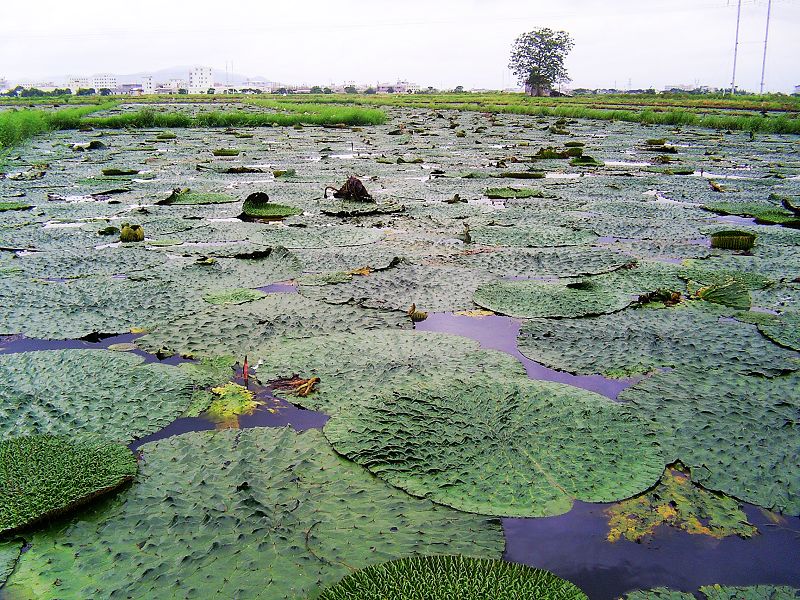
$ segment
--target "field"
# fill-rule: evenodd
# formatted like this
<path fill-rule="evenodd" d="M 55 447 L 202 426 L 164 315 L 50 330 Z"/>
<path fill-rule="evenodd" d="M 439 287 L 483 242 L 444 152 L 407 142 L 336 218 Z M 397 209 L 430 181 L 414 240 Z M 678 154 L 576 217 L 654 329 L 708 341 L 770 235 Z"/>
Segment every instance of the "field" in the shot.
<path fill-rule="evenodd" d="M 344 598 L 349 585 L 399 580 L 413 590 L 452 570 L 497 580 L 498 590 L 564 598 L 707 598 L 795 598 L 800 584 L 800 436 L 800 133 L 797 101 L 791 98 L 529 99 L 518 95 L 441 95 L 432 96 L 196 97 L 13 107 L 0 114 L 0 598 Z M 558 577 L 494 562 L 439 559 L 382 563 L 432 553 L 510 561 L 550 571 Z M 359 179 L 373 200 L 333 198 L 351 175 Z M 30 458 L 30 446 L 66 449 L 44 465 Z"/>

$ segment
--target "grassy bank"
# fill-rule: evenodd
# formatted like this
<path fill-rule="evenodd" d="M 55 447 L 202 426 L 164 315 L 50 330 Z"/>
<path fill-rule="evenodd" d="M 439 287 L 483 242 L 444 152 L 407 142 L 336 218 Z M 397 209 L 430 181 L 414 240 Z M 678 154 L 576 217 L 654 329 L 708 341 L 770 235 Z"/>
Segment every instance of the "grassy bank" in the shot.
<path fill-rule="evenodd" d="M 148 108 L 109 116 L 82 118 L 81 124 L 99 128 L 181 128 L 204 127 L 248 127 L 311 125 L 324 126 L 347 125 L 354 126 L 383 124 L 388 117 L 382 110 L 341 105 L 307 104 L 288 104 L 277 101 L 254 101 L 250 104 L 274 110 L 267 112 L 221 111 L 204 112 L 194 116 L 180 112 L 159 112 Z M 64 127 L 70 129 L 76 127 Z"/>
<path fill-rule="evenodd" d="M 770 96 L 726 99 L 713 97 L 688 98 L 673 96 L 585 96 L 573 98 L 533 98 L 520 94 L 481 94 L 347 95 L 312 96 L 315 103 L 346 104 L 372 106 L 386 106 L 526 115 L 551 117 L 614 120 L 651 124 L 674 125 L 689 125 L 715 129 L 800 134 L 800 99 L 783 96 L 776 100 Z M 280 102 L 287 104 L 301 100 L 287 96 Z"/>
<path fill-rule="evenodd" d="M 107 103 L 52 111 L 32 109 L 12 110 L 0 111 L 0 156 L 12 147 L 37 134 L 53 130 L 77 128 L 86 115 L 113 107 L 116 103 L 108 102 Z"/>

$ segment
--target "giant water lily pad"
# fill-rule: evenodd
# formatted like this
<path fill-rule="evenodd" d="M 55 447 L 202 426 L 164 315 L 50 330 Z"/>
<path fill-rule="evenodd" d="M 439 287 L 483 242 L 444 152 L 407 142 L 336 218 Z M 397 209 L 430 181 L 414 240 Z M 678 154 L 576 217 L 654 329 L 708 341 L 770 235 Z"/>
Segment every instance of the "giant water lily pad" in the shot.
<path fill-rule="evenodd" d="M 724 586 L 716 584 L 701 587 L 700 591 L 706 600 L 796 600 L 800 595 L 800 590 L 786 586 L 765 585 L 745 586 Z M 664 588 L 655 588 L 650 590 L 639 590 L 625 594 L 625 600 L 696 600 L 695 594 Z"/>
<path fill-rule="evenodd" d="M 708 491 L 696 485 L 685 475 L 672 469 L 667 469 L 658 484 L 646 493 L 613 505 L 606 510 L 609 528 L 608 541 L 615 542 L 623 537 L 629 541 L 640 542 L 646 535 L 653 535 L 657 527 L 665 524 L 696 535 L 705 535 L 718 539 L 735 535 L 746 539 L 758 533 L 757 529 L 747 521 L 747 517 L 735 499 L 725 495 Z"/>
<path fill-rule="evenodd" d="M 528 517 L 560 514 L 569 511 L 575 499 L 591 502 L 606 502 L 627 498 L 650 487 L 660 476 L 665 466 L 656 444 L 656 436 L 626 408 L 594 393 L 561 384 L 500 377 L 458 383 L 442 376 L 430 383 L 398 388 L 339 412 L 325 425 L 324 433 L 338 451 L 369 469 L 381 478 L 411 493 L 458 509 L 483 514 Z"/>
<path fill-rule="evenodd" d="M 782 346 L 798 351 L 800 351 L 800 312 L 790 311 L 778 315 L 774 315 L 766 313 L 760 313 L 746 312 L 737 314 L 736 318 L 744 322 L 748 322 L 756 324 L 763 335 L 774 342 Z"/>
<path fill-rule="evenodd" d="M 1 590 L 8 577 L 13 571 L 20 555 L 24 543 L 21 541 L 0 542 L 0 588 Z"/>
<path fill-rule="evenodd" d="M 0 355 L 0 435 L 44 434 L 69 435 L 87 432 L 99 433 L 115 441 L 129 441 L 159 430 L 180 415 L 189 404 L 192 388 L 190 379 L 177 367 L 159 364 L 145 364 L 141 356 L 111 351 L 75 350 L 40 351 Z"/>
<path fill-rule="evenodd" d="M 795 515 L 800 514 L 800 474 L 797 469 L 796 458 L 800 452 L 800 441 L 792 428 L 800 412 L 800 401 L 796 393 L 800 385 L 800 376 L 793 374 L 769 378 L 740 373 L 725 368 L 712 370 L 686 367 L 657 374 L 623 391 L 618 398 L 631 402 L 637 413 L 659 428 L 666 458 L 671 461 L 679 460 L 691 469 L 692 479 L 703 486 L 770 509 L 775 509 Z"/>
<path fill-rule="evenodd" d="M 493 246 L 527 247 L 531 248 L 540 247 L 571 246 L 590 243 L 598 237 L 589 232 L 547 225 L 540 225 L 532 226 L 523 226 L 506 227 L 498 226 L 488 226 L 477 228 L 470 233 L 474 243 Z"/>
<path fill-rule="evenodd" d="M 555 317 L 578 317 L 615 312 L 626 308 L 632 301 L 631 295 L 589 280 L 572 283 L 545 283 L 533 281 L 506 281 L 487 284 L 477 289 L 473 297 L 475 303 L 494 312 L 515 317 L 530 318 Z"/>
<path fill-rule="evenodd" d="M 401 314 L 352 306 L 333 306 L 294 294 L 268 294 L 263 298 L 239 305 L 211 306 L 204 303 L 182 316 L 155 322 L 150 332 L 135 341 L 139 347 L 150 352 L 170 355 L 176 353 L 186 356 L 207 357 L 226 355 L 260 357 L 269 352 L 269 346 L 276 337 L 299 338 L 356 330 L 361 330 L 409 327 L 408 319 Z"/>
<path fill-rule="evenodd" d="M 372 566 L 349 575 L 320 595 L 318 600 L 406 600 L 410 598 L 424 598 L 428 600 L 483 600 L 489 598 L 493 600 L 519 600 L 523 598 L 547 598 L 562 600 L 587 600 L 586 595 L 573 584 L 546 571 L 520 564 L 497 560 L 478 559 L 462 556 L 433 556 L 411 557 Z"/>
<path fill-rule="evenodd" d="M 607 273 L 635 263 L 634 258 L 621 253 L 599 248 L 589 248 L 571 247 L 569 248 L 536 250 L 520 249 L 471 253 L 460 256 L 455 259 L 457 265 L 474 269 L 483 270 L 501 277 L 567 277 Z"/>
<path fill-rule="evenodd" d="M 523 324 L 518 340 L 519 349 L 526 356 L 550 367 L 578 374 L 604 373 L 615 377 L 648 372 L 660 367 L 695 366 L 712 369 L 720 368 L 738 372 L 752 372 L 772 375 L 800 367 L 795 354 L 776 345 L 764 338 L 751 326 L 730 320 L 719 321 L 725 310 L 706 303 L 693 303 L 670 308 L 644 308 L 607 315 L 560 321 L 532 320 Z"/>
<path fill-rule="evenodd" d="M 326 227 L 285 227 L 273 226 L 262 231 L 256 240 L 271 246 L 283 246 L 287 248 L 321 248 L 355 246 L 370 244 L 379 240 L 384 236 L 380 230 L 348 226 Z"/>
<path fill-rule="evenodd" d="M 361 277 L 356 277 L 347 282 L 321 287 L 302 287 L 301 293 L 310 297 L 337 304 L 352 302 L 366 307 L 406 311 L 413 302 L 421 310 L 436 312 L 454 311 L 473 308 L 472 295 L 481 284 L 491 281 L 495 278 L 485 273 L 454 267 L 403 264 L 394 268 Z"/>
<path fill-rule="evenodd" d="M 159 281 L 138 281 L 108 277 L 90 277 L 61 282 L 30 280 L 20 277 L 1 277 L 0 282 L 0 334 L 24 334 L 29 337 L 52 339 L 82 338 L 97 333 L 109 334 L 126 333 L 133 327 L 140 327 L 157 320 L 184 313 L 193 298 L 190 290 Z"/>
<path fill-rule="evenodd" d="M 411 384 L 444 374 L 453 382 L 461 380 L 475 380 L 491 374 L 500 377 L 525 377 L 525 372 L 519 361 L 503 352 L 481 350 L 477 342 L 458 336 L 427 332 L 379 330 L 368 332 L 355 330 L 357 333 L 322 336 L 309 339 L 276 339 L 269 347 L 258 369 L 260 380 L 276 379 L 297 374 L 304 378 L 318 376 L 321 380 L 318 391 L 306 397 L 292 400 L 306 407 L 332 414 L 341 409 L 346 409 L 355 402 L 404 384 Z"/>
<path fill-rule="evenodd" d="M 43 434 L 7 438 L 0 442 L 0 535 L 25 528 L 48 518 L 65 513 L 132 480 L 137 471 L 137 461 L 131 451 L 124 446 L 93 435 L 76 436 Z"/>
<path fill-rule="evenodd" d="M 361 468 L 335 454 L 319 431 L 297 434 L 290 429 L 258 428 L 190 433 L 142 446 L 145 459 L 135 485 L 119 498 L 84 513 L 77 519 L 32 536 L 32 547 L 21 559 L 5 590 L 10 600 L 35 597 L 44 600 L 63 598 L 161 597 L 182 590 L 180 595 L 233 598 L 305 599 L 357 569 L 403 556 L 443 552 L 499 558 L 504 545 L 500 524 L 494 520 L 455 511 L 410 496 L 385 484 Z"/>

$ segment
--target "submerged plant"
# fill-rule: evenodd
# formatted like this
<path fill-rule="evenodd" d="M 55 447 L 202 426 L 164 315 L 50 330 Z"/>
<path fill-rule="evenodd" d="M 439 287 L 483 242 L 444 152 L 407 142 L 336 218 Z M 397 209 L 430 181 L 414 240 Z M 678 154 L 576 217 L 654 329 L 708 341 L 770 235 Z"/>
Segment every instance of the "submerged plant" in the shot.
<path fill-rule="evenodd" d="M 758 533 L 756 527 L 750 524 L 735 499 L 720 493 L 708 491 L 694 484 L 687 475 L 678 470 L 670 468 L 666 470 L 658 484 L 651 490 L 641 495 L 613 505 L 606 510 L 609 528 L 608 541 L 615 542 L 623 537 L 629 541 L 638 542 L 648 535 L 653 535 L 658 526 L 667 525 L 681 529 L 691 534 L 705 535 L 719 539 L 724 537 L 736 535 L 746 539 Z"/>
<path fill-rule="evenodd" d="M 213 398 L 206 412 L 210 418 L 224 425 L 230 425 L 236 422 L 239 415 L 251 414 L 261 404 L 255 398 L 255 394 L 243 386 L 235 383 L 228 383 L 223 386 L 212 388 Z"/>

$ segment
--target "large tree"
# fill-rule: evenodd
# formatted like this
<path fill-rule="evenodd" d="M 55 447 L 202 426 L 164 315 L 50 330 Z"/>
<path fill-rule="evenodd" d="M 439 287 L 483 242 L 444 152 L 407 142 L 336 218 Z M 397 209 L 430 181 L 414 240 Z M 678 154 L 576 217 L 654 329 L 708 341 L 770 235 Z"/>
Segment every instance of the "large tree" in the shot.
<path fill-rule="evenodd" d="M 518 78 L 521 85 L 525 85 L 527 91 L 532 95 L 542 96 L 545 90 L 551 89 L 554 84 L 569 81 L 568 75 L 564 65 L 564 60 L 574 44 L 569 34 L 565 31 L 555 32 L 548 28 L 541 28 L 520 35 L 515 41 L 512 49 L 509 67 Z"/>

